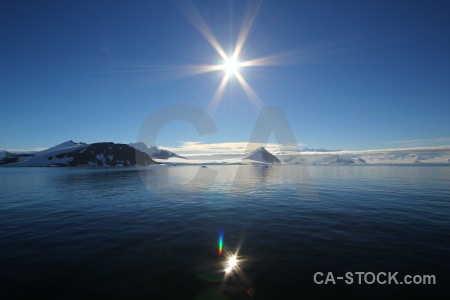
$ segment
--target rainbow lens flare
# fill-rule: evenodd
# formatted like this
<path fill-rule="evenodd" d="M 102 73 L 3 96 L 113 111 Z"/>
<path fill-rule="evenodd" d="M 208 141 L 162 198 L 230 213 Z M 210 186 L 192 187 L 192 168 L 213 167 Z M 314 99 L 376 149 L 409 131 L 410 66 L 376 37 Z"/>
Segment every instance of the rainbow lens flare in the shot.
<path fill-rule="evenodd" d="M 218 248 L 218 254 L 221 255 L 222 255 L 223 251 L 223 230 L 221 230 L 219 231 Z"/>

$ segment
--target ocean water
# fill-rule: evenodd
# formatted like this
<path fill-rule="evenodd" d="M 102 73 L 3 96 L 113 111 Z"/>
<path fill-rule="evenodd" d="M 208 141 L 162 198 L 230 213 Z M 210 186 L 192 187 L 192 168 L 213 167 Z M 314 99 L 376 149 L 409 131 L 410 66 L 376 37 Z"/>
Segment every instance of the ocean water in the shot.
<path fill-rule="evenodd" d="M 204 169 L 194 166 L 158 167 L 142 168 L 0 168 L 0 299 L 332 299 L 450 299 L 450 166 L 275 166 L 267 168 L 250 166 L 210 166 Z M 336 279 L 336 283 L 316 284 L 313 277 L 316 272 L 331 273 L 336 277 L 345 276 L 346 272 L 398 272 L 397 280 L 402 281 L 404 275 L 435 275 L 435 285 L 377 284 L 358 284 L 356 274 L 352 285 Z M 237 267 L 226 274 L 227 257 L 237 255 Z M 218 255 L 219 234 L 223 232 L 223 254 Z"/>

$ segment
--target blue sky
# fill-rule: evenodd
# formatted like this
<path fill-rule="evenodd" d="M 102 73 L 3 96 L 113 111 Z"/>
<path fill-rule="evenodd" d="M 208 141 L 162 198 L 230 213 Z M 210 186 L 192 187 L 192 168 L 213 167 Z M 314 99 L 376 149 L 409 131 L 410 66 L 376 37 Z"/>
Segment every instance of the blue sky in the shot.
<path fill-rule="evenodd" d="M 231 55 L 248 11 L 257 14 L 241 52 L 240 61 L 278 54 L 278 59 L 274 65 L 266 66 L 241 67 L 239 73 L 259 97 L 262 105 L 282 106 L 298 142 L 310 148 L 347 149 L 357 150 L 404 147 L 450 145 L 450 21 L 448 17 L 449 1 L 263 1 L 259 6 L 247 1 L 193 1 L 199 15 L 185 9 L 188 2 L 149 1 L 10 1 L 0 10 L 0 149 L 28 149 L 49 147 L 67 140 L 88 142 L 109 141 L 126 143 L 135 142 L 140 128 L 147 116 L 166 105 L 180 103 L 193 105 L 207 111 L 224 74 L 223 70 L 185 77 L 190 65 L 221 65 L 221 57 L 190 19 L 203 21 L 227 54 Z M 258 116 L 259 108 L 253 106 L 237 79 L 232 76 L 228 82 L 213 116 L 218 132 L 199 137 L 194 128 L 183 122 L 170 123 L 160 131 L 157 142 L 159 146 L 176 147 L 190 142 L 217 143 L 245 142 L 249 140 Z"/>

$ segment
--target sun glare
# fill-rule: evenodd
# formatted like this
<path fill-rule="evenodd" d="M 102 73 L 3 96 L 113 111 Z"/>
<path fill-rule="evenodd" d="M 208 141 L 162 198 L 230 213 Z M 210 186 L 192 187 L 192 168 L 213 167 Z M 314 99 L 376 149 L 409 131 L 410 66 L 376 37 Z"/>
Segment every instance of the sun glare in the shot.
<path fill-rule="evenodd" d="M 237 269 L 238 265 L 238 261 L 236 255 L 230 255 L 227 260 L 225 270 L 224 268 L 225 273 L 230 273 L 235 270 Z"/>
<path fill-rule="evenodd" d="M 262 101 L 246 80 L 241 73 L 242 68 L 272 65 L 277 65 L 277 61 L 275 61 L 278 56 L 270 56 L 247 60 L 238 60 L 241 55 L 255 19 L 261 3 L 260 1 L 250 2 L 247 9 L 232 52 L 226 55 L 226 52 L 204 21 L 195 6 L 189 1 L 184 1 L 179 3 L 180 8 L 182 9 L 188 18 L 216 51 L 222 61 L 214 65 L 203 65 L 195 66 L 189 71 L 191 75 L 219 71 L 223 71 L 223 77 L 210 103 L 209 107 L 210 113 L 214 113 L 226 89 L 226 87 L 231 78 L 235 78 L 240 85 L 252 104 L 257 108 L 262 107 Z"/>
<path fill-rule="evenodd" d="M 237 259 L 235 255 L 234 255 L 228 259 L 228 263 L 229 267 L 234 268 L 236 267 L 237 263 Z"/>
<path fill-rule="evenodd" d="M 227 75 L 235 75 L 238 73 L 239 69 L 239 61 L 234 57 L 227 57 L 224 61 L 223 66 L 222 66 L 225 71 Z"/>

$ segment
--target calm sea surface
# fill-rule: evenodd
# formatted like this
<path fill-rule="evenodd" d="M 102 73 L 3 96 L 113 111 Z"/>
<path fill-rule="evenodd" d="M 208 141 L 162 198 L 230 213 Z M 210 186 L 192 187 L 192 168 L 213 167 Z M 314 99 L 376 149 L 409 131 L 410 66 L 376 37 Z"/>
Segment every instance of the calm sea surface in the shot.
<path fill-rule="evenodd" d="M 7 299 L 266 299 L 450 299 L 450 166 L 276 166 L 268 168 L 249 166 L 210 166 L 206 168 L 191 166 L 159 167 L 92 169 L 84 168 L 0 168 L 0 299 Z M 348 286 L 343 279 L 319 285 L 314 283 L 315 272 L 333 272 L 334 277 L 345 276 L 346 272 L 398 272 L 397 280 L 402 281 L 405 275 L 436 275 L 436 285 L 358 284 L 358 275 L 353 274 L 354 283 Z M 238 267 L 228 273 L 224 273 L 228 253 L 237 253 Z M 218 254 L 219 232 L 223 232 L 223 255 Z"/>

